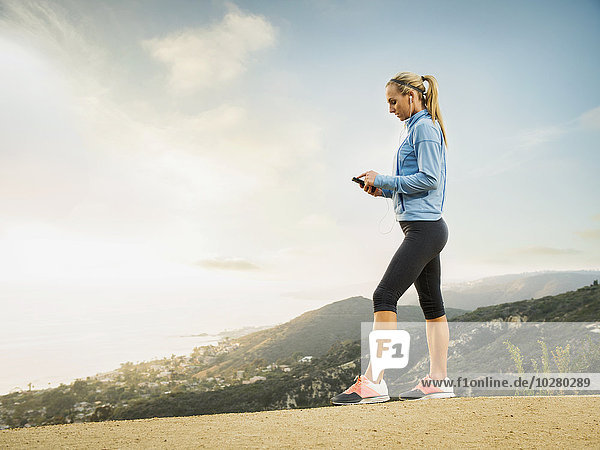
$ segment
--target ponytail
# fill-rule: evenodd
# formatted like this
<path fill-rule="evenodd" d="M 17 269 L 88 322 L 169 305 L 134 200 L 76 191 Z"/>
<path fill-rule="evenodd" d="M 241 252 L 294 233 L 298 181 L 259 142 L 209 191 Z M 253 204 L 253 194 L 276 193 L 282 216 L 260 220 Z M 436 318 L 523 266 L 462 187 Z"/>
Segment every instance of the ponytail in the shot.
<path fill-rule="evenodd" d="M 437 81 L 434 76 L 430 75 L 425 75 L 421 77 L 423 81 L 428 81 L 428 89 L 425 95 L 425 101 L 426 109 L 430 112 L 433 121 L 438 121 L 444 138 L 444 142 L 448 143 L 447 142 L 445 129 L 440 109 L 438 100 L 439 96 L 438 91 L 438 85 Z"/>
<path fill-rule="evenodd" d="M 438 84 L 436 78 L 431 75 L 420 76 L 411 72 L 400 72 L 393 77 L 385 86 L 392 84 L 403 94 L 408 94 L 411 90 L 416 91 L 416 94 L 430 114 L 433 122 L 438 121 L 443 135 L 443 139 L 447 147 L 447 142 L 445 128 L 443 122 L 438 100 Z M 428 81 L 428 90 L 425 89 L 424 81 Z"/>

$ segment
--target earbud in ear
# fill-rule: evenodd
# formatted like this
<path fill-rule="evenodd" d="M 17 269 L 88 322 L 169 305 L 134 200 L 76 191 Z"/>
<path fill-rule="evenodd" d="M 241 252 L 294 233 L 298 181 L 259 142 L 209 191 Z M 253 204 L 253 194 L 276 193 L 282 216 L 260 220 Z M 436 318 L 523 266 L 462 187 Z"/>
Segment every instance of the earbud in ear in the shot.
<path fill-rule="evenodd" d="M 412 103 L 412 96 L 409 97 L 409 102 Z"/>

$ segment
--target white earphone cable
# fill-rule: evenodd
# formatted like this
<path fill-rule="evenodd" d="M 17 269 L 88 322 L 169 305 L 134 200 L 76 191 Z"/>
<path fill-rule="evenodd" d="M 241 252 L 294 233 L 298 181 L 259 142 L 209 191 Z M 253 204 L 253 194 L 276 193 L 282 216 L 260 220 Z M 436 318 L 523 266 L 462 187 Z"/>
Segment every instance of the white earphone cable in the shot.
<path fill-rule="evenodd" d="M 403 128 L 401 133 L 399 139 L 400 144 L 397 152 L 394 153 L 395 160 L 394 161 L 393 166 L 395 170 L 394 176 L 396 176 L 398 160 L 399 155 L 398 154 L 400 150 L 409 137 L 409 133 L 406 119 L 403 123 Z M 386 204 L 387 208 L 385 214 L 380 221 L 378 228 L 380 229 L 381 223 L 387 216 L 389 209 L 389 203 L 386 197 Z M 393 192 L 392 202 L 395 213 L 396 200 L 398 193 L 395 189 Z M 393 230 L 395 223 L 387 232 L 383 233 L 380 230 L 380 234 L 388 234 Z M 412 111 L 412 102 L 411 104 L 411 113 Z M 397 222 L 394 216 L 394 222 Z"/>

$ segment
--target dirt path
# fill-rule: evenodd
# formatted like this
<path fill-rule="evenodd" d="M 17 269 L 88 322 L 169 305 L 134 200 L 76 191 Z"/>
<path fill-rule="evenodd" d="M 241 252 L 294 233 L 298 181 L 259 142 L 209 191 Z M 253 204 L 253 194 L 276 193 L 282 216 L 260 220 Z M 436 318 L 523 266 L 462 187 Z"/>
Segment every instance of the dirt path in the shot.
<path fill-rule="evenodd" d="M 505 448 L 586 447 L 600 448 L 600 397 L 521 397 L 463 398 L 409 402 L 394 401 L 378 404 L 227 414 L 59 425 L 0 431 L 0 448 L 81 448 L 100 449 L 131 448 L 261 448 L 265 447 L 290 448 L 331 448 L 384 446 L 389 447 L 501 447 Z"/>

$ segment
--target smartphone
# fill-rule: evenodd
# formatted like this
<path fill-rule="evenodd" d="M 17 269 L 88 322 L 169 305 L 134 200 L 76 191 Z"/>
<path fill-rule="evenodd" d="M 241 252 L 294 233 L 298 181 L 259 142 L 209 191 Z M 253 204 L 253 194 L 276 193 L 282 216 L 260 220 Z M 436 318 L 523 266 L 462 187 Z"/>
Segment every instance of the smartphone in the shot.
<path fill-rule="evenodd" d="M 353 177 L 352 180 L 353 181 L 357 183 L 363 188 L 364 188 L 365 183 L 363 182 L 365 181 L 356 177 Z"/>

